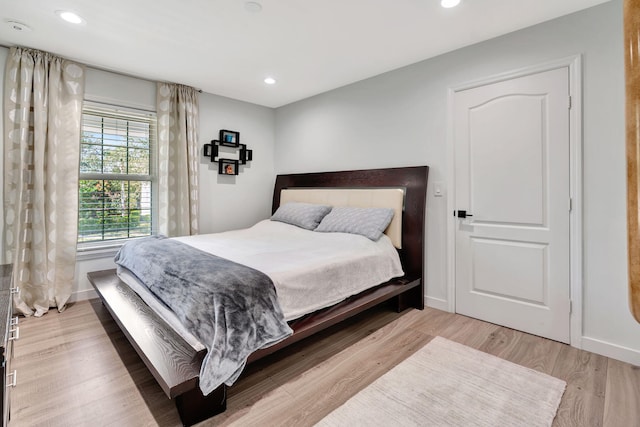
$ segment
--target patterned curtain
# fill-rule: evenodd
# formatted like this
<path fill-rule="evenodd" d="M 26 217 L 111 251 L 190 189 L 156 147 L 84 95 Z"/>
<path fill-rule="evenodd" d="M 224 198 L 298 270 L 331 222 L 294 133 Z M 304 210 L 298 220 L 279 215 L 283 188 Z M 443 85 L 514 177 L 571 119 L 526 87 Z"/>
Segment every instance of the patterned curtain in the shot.
<path fill-rule="evenodd" d="M 26 315 L 42 316 L 52 306 L 62 311 L 71 294 L 75 269 L 77 232 L 78 178 L 80 126 L 85 74 L 84 67 L 45 52 L 15 47 L 10 49 L 6 64 L 4 94 L 4 198 L 6 259 L 13 261 L 13 284 L 21 289 L 14 299 L 17 310 Z"/>
<path fill-rule="evenodd" d="M 199 105 L 197 90 L 187 86 L 164 83 L 157 83 L 158 152 L 159 167 L 158 169 L 159 193 L 158 232 L 169 237 L 198 234 L 198 153 Z"/>

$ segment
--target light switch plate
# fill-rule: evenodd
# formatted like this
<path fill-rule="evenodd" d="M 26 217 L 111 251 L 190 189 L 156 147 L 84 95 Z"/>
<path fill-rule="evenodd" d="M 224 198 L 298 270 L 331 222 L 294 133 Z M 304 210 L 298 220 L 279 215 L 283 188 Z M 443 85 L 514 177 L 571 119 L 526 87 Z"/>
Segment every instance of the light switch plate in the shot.
<path fill-rule="evenodd" d="M 442 197 L 444 194 L 444 183 L 441 181 L 437 181 L 435 182 L 434 183 L 434 197 Z"/>

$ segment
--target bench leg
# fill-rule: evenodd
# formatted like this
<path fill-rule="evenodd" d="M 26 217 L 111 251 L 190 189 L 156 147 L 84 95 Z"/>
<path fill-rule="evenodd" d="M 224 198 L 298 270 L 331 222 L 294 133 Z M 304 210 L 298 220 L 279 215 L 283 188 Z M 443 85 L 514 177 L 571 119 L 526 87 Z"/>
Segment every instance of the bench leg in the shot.
<path fill-rule="evenodd" d="M 223 384 L 207 396 L 204 396 L 198 387 L 176 397 L 175 402 L 182 422 L 184 426 L 190 426 L 219 414 L 226 410 L 226 386 Z"/>

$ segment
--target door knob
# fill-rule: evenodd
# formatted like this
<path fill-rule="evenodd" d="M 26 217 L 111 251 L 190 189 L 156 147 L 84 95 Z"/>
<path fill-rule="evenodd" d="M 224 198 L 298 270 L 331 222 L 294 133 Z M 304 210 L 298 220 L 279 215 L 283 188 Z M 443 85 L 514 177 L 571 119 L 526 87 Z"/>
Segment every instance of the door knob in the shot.
<path fill-rule="evenodd" d="M 466 212 L 468 211 L 464 210 L 458 210 L 457 213 L 457 217 L 463 219 L 468 217 L 472 217 L 473 215 Z"/>

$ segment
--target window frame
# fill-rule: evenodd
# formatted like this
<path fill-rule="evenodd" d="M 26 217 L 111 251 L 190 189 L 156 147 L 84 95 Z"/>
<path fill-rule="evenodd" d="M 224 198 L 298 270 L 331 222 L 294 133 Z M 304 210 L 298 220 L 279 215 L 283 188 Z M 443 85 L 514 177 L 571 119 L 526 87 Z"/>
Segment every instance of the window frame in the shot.
<path fill-rule="evenodd" d="M 145 175 L 135 174 L 112 173 L 80 172 L 80 165 L 82 150 L 80 150 L 78 169 L 78 199 L 80 188 L 80 180 L 113 180 L 136 181 L 149 181 L 151 185 L 151 230 L 150 235 L 157 235 L 158 219 L 158 170 L 157 115 L 155 111 L 85 100 L 82 110 L 81 139 L 84 127 L 84 114 L 91 114 L 105 117 L 125 120 L 144 121 L 149 123 L 149 147 L 150 155 L 149 174 Z M 127 237 L 115 239 L 98 240 L 87 242 L 77 242 L 77 251 L 79 259 L 88 259 L 114 255 L 125 242 L 140 237 Z M 79 229 L 80 209 L 78 206 L 78 216 L 76 220 Z M 79 140 L 80 148 L 83 140 Z"/>

